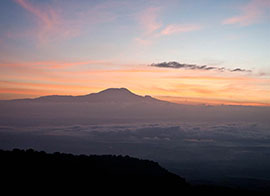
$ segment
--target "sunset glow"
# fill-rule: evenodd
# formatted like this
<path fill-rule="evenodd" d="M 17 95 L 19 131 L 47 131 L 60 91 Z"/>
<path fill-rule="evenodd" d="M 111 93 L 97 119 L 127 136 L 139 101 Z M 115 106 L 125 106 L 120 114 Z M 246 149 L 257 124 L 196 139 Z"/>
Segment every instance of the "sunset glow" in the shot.
<path fill-rule="evenodd" d="M 170 5 L 163 1 L 84 1 L 79 5 L 72 1 L 41 1 L 21 0 L 5 1 L 1 2 L 0 59 L 0 99 L 7 99 L 30 98 L 53 94 L 66 95 L 82 95 L 100 91 L 107 88 L 116 87 L 126 87 L 136 94 L 149 95 L 164 100 L 180 103 L 195 104 L 221 104 L 270 106 L 270 55 L 269 51 L 270 13 L 270 4 L 269 0 L 225 1 L 194 1 L 199 4 L 191 8 L 189 0 L 170 1 Z M 198 66 L 192 68 L 187 66 L 182 68 L 162 67 L 149 66 L 154 63 L 170 62 L 171 61 Z"/>

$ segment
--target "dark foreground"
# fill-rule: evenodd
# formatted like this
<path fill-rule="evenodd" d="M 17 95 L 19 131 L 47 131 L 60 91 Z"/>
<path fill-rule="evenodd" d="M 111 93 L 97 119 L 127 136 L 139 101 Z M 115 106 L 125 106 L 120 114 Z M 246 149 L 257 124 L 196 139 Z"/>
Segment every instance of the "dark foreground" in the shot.
<path fill-rule="evenodd" d="M 243 190 L 225 188 L 221 187 L 205 186 L 192 186 L 186 183 L 184 179 L 160 167 L 158 163 L 151 161 L 138 159 L 127 156 L 118 156 L 106 155 L 100 156 L 94 155 L 88 156 L 84 155 L 74 156 L 76 155 L 58 153 L 50 154 L 43 152 L 39 152 L 32 150 L 26 151 L 16 149 L 12 151 L 4 151 L 0 150 L 1 170 L 1 184 L 2 190 L 6 189 L 11 193 L 15 192 L 24 193 L 31 193 L 39 194 L 48 192 L 52 193 L 56 191 L 63 193 L 69 193 L 73 192 L 80 193 L 93 194 L 97 191 L 100 193 L 117 193 L 126 194 L 161 193 L 177 195 L 192 193 L 215 195 L 243 194 L 248 195 L 265 195 L 268 193 L 258 192 L 250 192 Z"/>

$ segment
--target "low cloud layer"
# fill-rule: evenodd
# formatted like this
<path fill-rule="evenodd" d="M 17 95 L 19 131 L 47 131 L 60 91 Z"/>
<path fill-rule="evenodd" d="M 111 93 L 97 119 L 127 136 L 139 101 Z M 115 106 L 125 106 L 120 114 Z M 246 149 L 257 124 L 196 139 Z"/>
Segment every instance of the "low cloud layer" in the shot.
<path fill-rule="evenodd" d="M 181 69 L 198 70 L 211 70 L 222 71 L 239 72 L 251 72 L 251 70 L 242 69 L 240 68 L 230 69 L 222 67 L 218 67 L 205 65 L 187 64 L 175 62 L 176 61 L 172 61 L 170 62 L 154 63 L 149 66 L 165 68 Z"/>

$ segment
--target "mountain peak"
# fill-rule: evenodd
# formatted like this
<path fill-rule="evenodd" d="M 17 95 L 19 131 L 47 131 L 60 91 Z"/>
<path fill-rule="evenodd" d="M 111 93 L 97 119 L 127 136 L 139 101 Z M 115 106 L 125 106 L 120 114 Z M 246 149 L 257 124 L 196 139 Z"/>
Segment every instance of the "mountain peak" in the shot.
<path fill-rule="evenodd" d="M 97 93 L 100 94 L 130 94 L 135 95 L 135 94 L 131 92 L 131 91 L 126 88 L 110 88 L 103 90 Z"/>
<path fill-rule="evenodd" d="M 126 88 L 108 88 L 99 92 L 112 91 L 122 91 L 131 92 Z"/>
<path fill-rule="evenodd" d="M 160 101 L 148 95 L 144 96 L 138 95 L 132 92 L 126 88 L 109 88 L 99 92 L 90 94 L 77 96 L 57 95 L 45 96 L 33 99 L 26 99 L 18 100 L 16 101 L 38 102 L 42 102 L 73 103 L 71 102 L 77 103 L 81 103 L 85 102 L 92 103 L 122 103 L 120 104 L 127 103 L 139 103 L 146 102 L 150 103 L 151 102 L 153 103 L 158 101 Z"/>

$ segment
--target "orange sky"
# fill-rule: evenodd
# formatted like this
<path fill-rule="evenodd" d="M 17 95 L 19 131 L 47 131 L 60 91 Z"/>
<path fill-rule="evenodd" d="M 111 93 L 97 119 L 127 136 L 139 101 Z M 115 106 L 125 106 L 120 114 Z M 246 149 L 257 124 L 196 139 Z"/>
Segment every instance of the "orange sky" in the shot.
<path fill-rule="evenodd" d="M 198 104 L 196 103 L 215 104 L 228 104 L 251 105 L 270 105 L 270 78 L 259 76 L 253 73 L 237 73 L 203 70 L 189 70 L 151 67 L 146 65 L 121 65 L 116 69 L 110 69 L 106 68 L 100 69 L 96 69 L 84 68 L 84 62 L 71 63 L 41 62 L 36 63 L 25 63 L 1 64 L 2 71 L 0 74 L 0 99 L 10 99 L 42 96 L 55 94 L 68 95 L 81 95 L 99 91 L 107 88 L 116 87 L 125 87 L 138 94 L 143 95 L 150 95 L 161 99 L 179 103 Z M 97 63 L 106 64 L 106 62 L 95 62 Z M 77 69 L 79 65 L 80 69 Z"/>
<path fill-rule="evenodd" d="M 109 1 L 105 0 L 93 1 L 47 1 L 14 0 L 3 1 L 0 7 L 0 40 L 0 99 L 30 98 L 48 95 L 82 95 L 100 91 L 107 88 L 115 88 L 124 87 L 139 95 L 149 95 L 162 99 L 179 103 L 198 104 L 229 104 L 252 105 L 270 105 L 270 96 L 269 43 L 270 5 L 269 0 L 247 0 L 219 1 L 205 0 L 203 4 L 193 0 L 170 1 L 145 1 L 119 0 Z M 172 64 L 168 66 L 168 62 L 176 62 Z"/>

